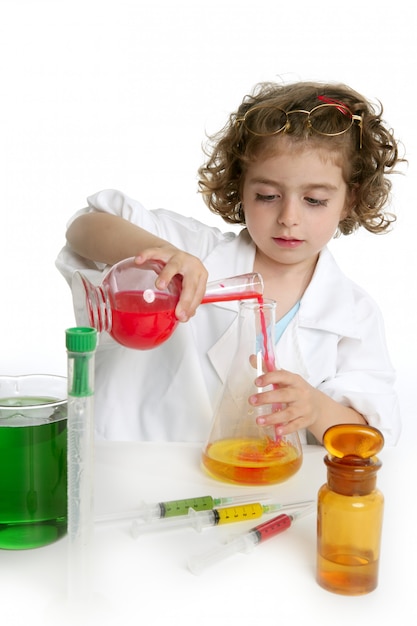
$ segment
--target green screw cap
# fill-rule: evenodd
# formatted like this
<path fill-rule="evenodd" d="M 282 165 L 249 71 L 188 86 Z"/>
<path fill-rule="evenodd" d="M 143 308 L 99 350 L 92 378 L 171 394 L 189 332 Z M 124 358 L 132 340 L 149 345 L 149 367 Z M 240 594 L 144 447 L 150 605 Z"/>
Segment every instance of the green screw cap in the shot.
<path fill-rule="evenodd" d="M 80 353 L 93 352 L 97 346 L 97 330 L 89 327 L 74 327 L 66 330 L 66 347 L 68 351 Z"/>

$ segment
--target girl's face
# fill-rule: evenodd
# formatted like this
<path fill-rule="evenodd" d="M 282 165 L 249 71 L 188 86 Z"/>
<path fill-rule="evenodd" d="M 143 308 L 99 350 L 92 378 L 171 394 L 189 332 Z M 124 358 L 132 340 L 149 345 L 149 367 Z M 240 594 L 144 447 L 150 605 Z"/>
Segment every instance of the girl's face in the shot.
<path fill-rule="evenodd" d="M 242 202 L 247 229 L 257 248 L 257 255 L 263 262 L 290 265 L 295 264 L 309 266 L 315 264 L 319 253 L 334 235 L 341 220 L 345 217 L 350 203 L 348 189 L 343 177 L 342 169 L 335 154 L 322 147 L 300 146 L 293 144 L 289 141 L 280 139 L 279 152 L 264 159 L 259 159 L 248 166 L 244 179 L 242 194 Z"/>

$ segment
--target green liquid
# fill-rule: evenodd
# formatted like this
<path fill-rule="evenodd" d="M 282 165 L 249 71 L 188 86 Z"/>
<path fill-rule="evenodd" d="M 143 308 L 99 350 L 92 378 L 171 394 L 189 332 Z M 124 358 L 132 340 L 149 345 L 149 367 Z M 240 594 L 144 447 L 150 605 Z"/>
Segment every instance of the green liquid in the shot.
<path fill-rule="evenodd" d="M 190 499 L 178 500 L 159 503 L 161 510 L 161 517 L 173 517 L 187 515 L 189 511 L 192 507 L 195 511 L 212 510 L 214 506 L 213 498 L 209 496 L 203 496 Z"/>
<path fill-rule="evenodd" d="M 55 541 L 67 533 L 67 432 L 66 405 L 54 398 L 21 397 L 0 399 L 0 549 L 22 549 L 39 547 Z"/>

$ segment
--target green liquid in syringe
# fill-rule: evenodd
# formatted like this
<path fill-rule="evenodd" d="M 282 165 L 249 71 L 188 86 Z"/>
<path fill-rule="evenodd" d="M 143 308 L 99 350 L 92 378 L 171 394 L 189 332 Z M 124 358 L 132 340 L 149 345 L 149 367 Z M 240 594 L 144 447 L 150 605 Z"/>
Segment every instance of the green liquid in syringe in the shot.
<path fill-rule="evenodd" d="M 170 517 L 187 515 L 191 507 L 196 511 L 211 510 L 215 507 L 215 500 L 210 496 L 205 496 L 203 497 L 199 497 L 158 503 L 160 510 L 160 517 Z"/>

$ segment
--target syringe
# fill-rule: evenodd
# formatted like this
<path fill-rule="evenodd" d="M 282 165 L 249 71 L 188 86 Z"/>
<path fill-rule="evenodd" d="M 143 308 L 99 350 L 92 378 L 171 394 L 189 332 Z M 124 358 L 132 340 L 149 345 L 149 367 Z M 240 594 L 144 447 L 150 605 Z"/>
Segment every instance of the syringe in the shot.
<path fill-rule="evenodd" d="M 299 511 L 289 514 L 281 514 L 253 528 L 246 533 L 233 539 L 229 542 L 203 554 L 188 558 L 188 566 L 191 572 L 195 574 L 199 574 L 206 568 L 238 552 L 251 552 L 257 545 L 265 540 L 273 537 L 289 528 L 295 520 L 302 516 L 312 513 L 317 506 L 313 503 Z"/>
<path fill-rule="evenodd" d="M 260 517 L 265 514 L 274 512 L 281 510 L 295 509 L 310 505 L 311 501 L 300 502 L 284 504 L 268 504 L 254 503 L 209 510 L 210 511 L 196 511 L 191 508 L 186 516 L 166 518 L 165 519 L 148 522 L 142 522 L 135 520 L 132 524 L 131 535 L 135 538 L 142 534 L 156 531 L 177 529 L 191 527 L 200 532 L 203 527 L 214 526 L 243 521 L 249 521 Z"/>
<path fill-rule="evenodd" d="M 119 513 L 112 513 L 99 516 L 95 518 L 96 523 L 114 522 L 132 519 L 142 519 L 146 521 L 187 515 L 190 509 L 197 511 L 211 510 L 219 506 L 224 506 L 234 504 L 250 503 L 256 501 L 270 500 L 270 495 L 265 493 L 252 494 L 243 494 L 225 497 L 220 497 L 204 496 L 154 503 L 150 503 L 144 502 L 140 503 L 138 509 Z"/>

